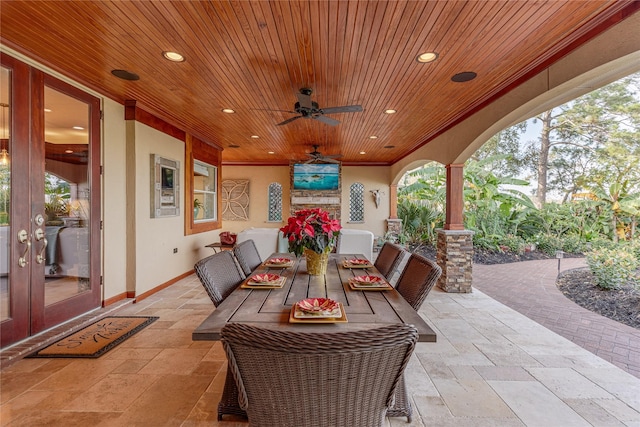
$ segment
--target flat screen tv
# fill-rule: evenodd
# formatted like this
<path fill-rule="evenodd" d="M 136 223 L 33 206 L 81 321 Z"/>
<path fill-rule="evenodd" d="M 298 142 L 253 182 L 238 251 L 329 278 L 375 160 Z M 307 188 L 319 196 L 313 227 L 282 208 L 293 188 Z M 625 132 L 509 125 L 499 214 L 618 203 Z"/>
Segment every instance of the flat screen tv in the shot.
<path fill-rule="evenodd" d="M 340 179 L 340 164 L 325 164 L 311 163 L 309 164 L 293 164 L 293 184 L 292 186 L 294 190 L 338 190 Z"/>

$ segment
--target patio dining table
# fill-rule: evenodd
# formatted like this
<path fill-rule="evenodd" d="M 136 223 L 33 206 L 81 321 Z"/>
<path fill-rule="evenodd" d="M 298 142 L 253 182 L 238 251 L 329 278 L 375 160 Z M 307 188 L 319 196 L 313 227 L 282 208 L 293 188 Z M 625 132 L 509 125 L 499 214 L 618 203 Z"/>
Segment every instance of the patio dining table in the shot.
<path fill-rule="evenodd" d="M 364 254 L 330 254 L 326 274 L 317 276 L 308 274 L 304 257 L 297 258 L 290 253 L 275 253 L 259 266 L 251 275 L 267 273 L 276 274 L 285 278 L 282 287 L 274 288 L 266 286 L 262 287 L 246 288 L 247 281 L 231 293 L 191 334 L 194 341 L 220 340 L 222 327 L 229 322 L 239 322 L 270 329 L 318 333 L 323 332 L 351 331 L 378 328 L 389 324 L 402 323 L 411 324 L 418 330 L 418 342 L 436 342 L 436 333 L 393 287 L 383 291 L 371 289 L 353 290 L 348 281 L 355 276 L 368 275 L 384 278 L 373 265 L 367 268 L 349 268 L 344 261 L 355 258 L 364 259 Z M 292 308 L 297 302 L 307 298 L 329 298 L 340 303 L 345 313 L 346 321 L 331 323 L 299 323 L 291 319 Z M 409 410 L 389 410 L 389 416 L 410 416 L 410 406 L 406 400 L 406 392 L 402 383 L 402 391 L 396 394 L 396 406 L 403 403 L 409 406 Z M 291 262 L 286 266 L 269 266 L 269 260 L 274 258 L 288 258 Z M 221 401 L 218 414 L 231 413 L 243 414 L 242 410 L 227 412 L 222 407 L 229 404 Z M 232 377 L 228 375 L 224 393 L 235 388 Z"/>

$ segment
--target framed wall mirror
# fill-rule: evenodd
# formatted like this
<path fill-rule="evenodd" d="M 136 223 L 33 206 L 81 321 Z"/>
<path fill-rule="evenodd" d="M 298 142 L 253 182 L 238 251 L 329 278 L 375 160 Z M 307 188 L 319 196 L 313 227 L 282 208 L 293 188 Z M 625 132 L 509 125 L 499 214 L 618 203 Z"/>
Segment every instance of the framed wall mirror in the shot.
<path fill-rule="evenodd" d="M 176 216 L 180 214 L 180 161 L 167 159 L 156 154 L 151 154 L 151 218 L 171 216 Z"/>

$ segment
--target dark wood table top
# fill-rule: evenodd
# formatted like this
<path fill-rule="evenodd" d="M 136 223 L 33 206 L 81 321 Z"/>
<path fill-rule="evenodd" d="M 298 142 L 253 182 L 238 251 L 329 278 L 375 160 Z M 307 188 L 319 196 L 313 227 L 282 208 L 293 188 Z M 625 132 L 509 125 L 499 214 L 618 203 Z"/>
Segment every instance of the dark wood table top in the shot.
<path fill-rule="evenodd" d="M 218 306 L 215 310 L 192 334 L 192 340 L 219 340 L 222 327 L 228 322 L 241 322 L 266 328 L 292 330 L 307 332 L 327 332 L 369 329 L 396 323 L 412 324 L 417 328 L 420 342 L 436 342 L 436 334 L 430 327 L 395 289 L 380 291 L 367 290 L 363 291 L 351 289 L 348 283 L 349 278 L 360 275 L 374 275 L 382 277 L 375 267 L 366 269 L 351 269 L 343 267 L 343 260 L 355 257 L 364 258 L 364 255 L 331 254 L 326 274 L 322 276 L 312 276 L 307 273 L 305 258 L 296 259 L 292 254 L 275 254 L 271 257 L 286 257 L 294 260 L 293 266 L 286 268 L 269 268 L 261 265 L 253 273 L 274 273 L 286 277 L 286 282 L 281 289 L 248 289 L 238 288 Z M 292 306 L 299 300 L 315 297 L 327 297 L 342 303 L 348 320 L 346 323 L 332 323 L 312 324 L 290 323 L 289 318 Z"/>

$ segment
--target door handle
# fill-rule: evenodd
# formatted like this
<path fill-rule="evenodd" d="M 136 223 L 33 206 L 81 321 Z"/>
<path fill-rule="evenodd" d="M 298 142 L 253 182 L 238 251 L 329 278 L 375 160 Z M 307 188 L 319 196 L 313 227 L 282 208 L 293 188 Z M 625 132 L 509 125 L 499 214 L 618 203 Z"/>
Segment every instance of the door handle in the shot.
<path fill-rule="evenodd" d="M 34 233 L 35 240 L 38 241 L 42 240 L 45 236 L 45 232 L 40 228 L 37 228 Z"/>
<path fill-rule="evenodd" d="M 28 238 L 28 234 L 26 230 L 24 229 L 23 229 L 19 231 L 18 230 L 17 237 L 19 243 L 23 243 L 27 242 Z"/>
<path fill-rule="evenodd" d="M 20 230 L 18 233 L 18 239 L 19 243 L 26 243 L 26 247 L 24 252 L 21 257 L 19 257 L 18 261 L 18 265 L 23 268 L 28 264 L 26 257 L 29 251 L 31 246 L 31 242 L 28 238 L 28 234 L 26 230 Z"/>
<path fill-rule="evenodd" d="M 44 252 L 47 247 L 48 242 L 46 238 L 44 238 L 43 241 L 43 245 L 39 253 L 36 257 L 36 261 L 38 264 L 42 264 L 45 260 L 45 258 L 43 255 Z"/>
<path fill-rule="evenodd" d="M 43 255 L 48 243 L 46 238 L 45 237 L 45 232 L 41 229 L 43 228 L 37 228 L 34 232 L 34 237 L 36 241 L 39 241 L 43 240 L 43 245 L 38 254 L 36 257 L 36 263 L 41 264 L 45 261 L 45 257 Z"/>

